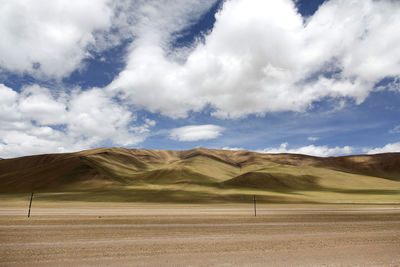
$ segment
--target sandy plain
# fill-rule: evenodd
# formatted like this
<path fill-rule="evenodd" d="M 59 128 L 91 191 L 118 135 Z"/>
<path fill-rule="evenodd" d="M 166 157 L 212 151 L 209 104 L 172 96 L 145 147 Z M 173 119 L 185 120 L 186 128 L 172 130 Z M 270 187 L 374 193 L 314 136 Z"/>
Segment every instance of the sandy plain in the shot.
<path fill-rule="evenodd" d="M 254 217 L 252 204 L 225 205 L 221 204 L 183 205 L 96 203 L 37 203 L 33 205 L 31 219 L 26 217 L 27 210 L 26 203 L 1 203 L 0 208 L 0 266 L 69 266 L 74 265 L 97 266 L 102 265 L 133 266 L 400 266 L 400 206 L 372 205 L 276 205 L 259 204 L 257 210 L 257 217 Z"/>

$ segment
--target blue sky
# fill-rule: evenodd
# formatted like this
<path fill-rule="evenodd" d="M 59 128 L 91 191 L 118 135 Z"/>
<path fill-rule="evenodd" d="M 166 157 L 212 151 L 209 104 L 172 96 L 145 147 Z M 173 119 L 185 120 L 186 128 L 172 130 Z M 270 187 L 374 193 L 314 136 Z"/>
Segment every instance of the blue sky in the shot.
<path fill-rule="evenodd" d="M 298 153 L 321 156 L 392 152 L 400 152 L 400 37 L 397 33 L 400 23 L 400 3 L 395 1 L 293 0 L 264 1 L 230 0 L 181 1 L 137 0 L 49 1 L 42 0 L 29 2 L 18 0 L 4 2 L 0 11 L 0 34 L 3 40 L 0 45 L 0 157 L 7 158 L 34 154 L 66 152 L 106 146 L 121 146 L 131 148 L 169 149 L 180 150 L 198 147 L 253 150 L 268 153 Z"/>

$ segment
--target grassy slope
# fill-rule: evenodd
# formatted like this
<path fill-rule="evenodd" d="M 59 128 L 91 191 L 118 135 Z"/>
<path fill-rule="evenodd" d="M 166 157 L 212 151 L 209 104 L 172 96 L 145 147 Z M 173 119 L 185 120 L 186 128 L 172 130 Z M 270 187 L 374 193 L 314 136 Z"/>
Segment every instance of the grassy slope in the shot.
<path fill-rule="evenodd" d="M 4 194 L 35 191 L 40 193 L 42 199 L 105 201 L 200 202 L 216 202 L 249 201 L 252 195 L 257 195 L 260 201 L 275 202 L 362 203 L 400 203 L 400 153 L 365 156 L 359 156 L 328 158 L 322 158 L 288 154 L 268 155 L 245 151 L 233 151 L 198 149 L 183 151 L 166 151 L 113 148 L 103 148 L 74 153 L 33 156 L 0 161 L 0 191 Z"/>

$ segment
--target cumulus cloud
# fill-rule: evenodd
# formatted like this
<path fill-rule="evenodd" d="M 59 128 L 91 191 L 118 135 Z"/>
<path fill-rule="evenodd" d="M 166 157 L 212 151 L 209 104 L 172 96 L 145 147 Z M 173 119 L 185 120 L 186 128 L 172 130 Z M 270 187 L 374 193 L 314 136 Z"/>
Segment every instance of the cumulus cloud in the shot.
<path fill-rule="evenodd" d="M 188 141 L 194 141 L 214 139 L 220 136 L 222 131 L 225 129 L 221 127 L 216 125 L 189 125 L 191 126 L 186 126 L 178 128 L 172 129 L 170 133 L 169 137 L 174 140 L 187 142 Z"/>
<path fill-rule="evenodd" d="M 306 139 L 313 142 L 318 140 L 320 140 L 318 139 L 320 138 L 311 136 Z"/>
<path fill-rule="evenodd" d="M 18 109 L 22 117 L 26 119 L 30 119 L 35 121 L 39 124 L 43 125 L 47 125 L 62 124 L 66 122 L 66 114 L 67 116 L 66 107 L 66 100 L 61 97 L 57 98 L 53 97 L 53 96 L 48 88 L 44 88 L 37 85 L 33 85 L 24 88 L 22 92 L 19 96 Z"/>
<path fill-rule="evenodd" d="M 349 146 L 339 147 L 333 147 L 331 148 L 325 145 L 326 146 L 318 146 L 312 145 L 296 148 L 288 148 L 288 143 L 283 143 L 277 148 L 266 148 L 262 150 L 261 150 L 257 152 L 266 153 L 274 153 L 272 154 L 281 153 L 287 153 L 302 154 L 314 156 L 324 157 L 342 155 L 346 155 L 351 154 L 354 150 L 355 149 Z"/>
<path fill-rule="evenodd" d="M 388 0 L 335 0 L 325 1 L 315 14 L 305 19 L 298 12 L 293 0 L 266 1 L 262 0 L 226 0 L 217 15 L 213 29 L 197 39 L 188 47 L 174 47 L 174 41 L 215 4 L 217 0 L 115 0 L 60 0 L 48 1 L 0 0 L 0 36 L 0 71 L 32 75 L 38 79 L 51 77 L 59 80 L 82 67 L 82 60 L 89 57 L 92 50 L 100 51 L 115 45 L 127 38 L 133 39 L 126 56 L 126 67 L 107 88 L 76 89 L 71 92 L 34 85 L 24 87 L 19 92 L 0 84 L 0 156 L 4 157 L 53 151 L 77 150 L 108 142 L 121 145 L 135 144 L 143 140 L 156 122 L 144 119 L 140 124 L 132 110 L 142 109 L 175 118 L 186 117 L 189 111 L 212 110 L 212 115 L 222 118 L 239 118 L 252 114 L 263 115 L 268 112 L 293 111 L 307 111 L 316 101 L 332 98 L 342 107 L 348 100 L 361 104 L 381 79 L 391 77 L 392 83 L 375 89 L 399 92 L 400 68 L 400 35 L 396 34 L 400 26 L 400 2 Z M 218 137 L 224 129 L 215 125 L 199 125 L 178 128 L 171 131 L 170 138 L 182 141 L 204 140 Z M 308 146 L 292 150 L 285 145 L 274 150 L 331 155 L 350 152 L 352 147 Z"/>
<path fill-rule="evenodd" d="M 137 0 L 133 1 L 129 0 L 116 1 L 115 8 L 121 10 L 119 22 L 114 23 L 120 27 L 128 27 L 136 39 L 134 45 L 136 47 L 149 44 L 155 44 L 164 45 L 166 49 L 170 44 L 167 42 L 173 41 L 173 38 L 179 37 L 180 32 L 194 23 L 207 11 L 215 4 L 216 0 L 186 0 L 182 1 L 170 0 Z"/>
<path fill-rule="evenodd" d="M 376 154 L 381 153 L 396 152 L 400 152 L 400 142 L 396 142 L 398 143 L 390 143 L 382 147 L 375 148 L 366 150 L 367 154 Z"/>
<path fill-rule="evenodd" d="M 393 77 L 394 81 L 387 87 L 391 90 L 397 90 L 400 71 L 398 60 L 400 56 L 399 35 L 394 34 L 400 26 L 400 3 L 396 1 L 359 0 L 355 1 L 337 0 L 326 1 L 315 14 L 306 20 L 299 14 L 293 0 L 261 1 L 234 0 L 225 1 L 222 8 L 216 15 L 216 23 L 212 30 L 188 48 L 180 49 L 173 47 L 173 40 L 194 23 L 214 4 L 217 0 L 162 1 L 126 0 L 110 1 L 102 0 L 68 1 L 56 0 L 51 2 L 40 0 L 33 3 L 16 0 L 1 2 L 0 19 L 0 34 L 3 40 L 0 44 L 0 66 L 8 70 L 64 77 L 80 66 L 82 59 L 89 56 L 89 48 L 102 49 L 110 43 L 115 45 L 122 39 L 130 37 L 134 40 L 129 50 L 126 67 L 107 89 L 134 106 L 175 118 L 187 116 L 187 111 L 199 111 L 209 105 L 214 109 L 213 115 L 224 118 L 237 118 L 252 114 L 281 111 L 305 111 L 316 101 L 326 98 L 337 98 L 352 99 L 357 103 L 362 103 L 377 82 L 386 77 Z"/>
<path fill-rule="evenodd" d="M 351 1 L 341 0 L 333 0 L 325 2 L 316 13 L 304 21 L 291 0 L 263 1 L 231 0 L 224 2 L 223 8 L 217 13 L 215 25 L 211 32 L 204 37 L 204 41 L 195 44 L 183 63 L 174 59 L 174 51 L 165 46 L 163 40 L 170 38 L 171 31 L 165 31 L 168 37 L 153 28 L 159 29 L 158 20 L 146 24 L 146 33 L 138 34 L 138 40 L 133 43 L 126 67 L 107 89 L 118 94 L 130 103 L 153 112 L 158 112 L 171 117 L 185 117 L 188 111 L 199 111 L 209 104 L 214 110 L 213 115 L 224 118 L 235 118 L 253 114 L 262 114 L 279 111 L 304 111 L 311 107 L 313 102 L 326 98 L 353 99 L 357 104 L 362 103 L 372 90 L 377 82 L 386 77 L 400 77 L 400 49 L 398 45 L 400 37 L 396 32 L 400 25 L 400 2 L 385 0 L 380 1 L 366 0 Z M 153 5 L 151 11 L 156 15 L 161 6 Z M 180 9 L 171 9 L 172 14 L 180 14 Z"/>
<path fill-rule="evenodd" d="M 2 84 L 0 84 L 0 121 L 5 121 L 10 122 L 20 117 L 19 114 L 15 114 L 15 108 L 16 110 L 17 106 L 18 93 L 9 88 Z"/>
<path fill-rule="evenodd" d="M 82 59 L 88 56 L 88 45 L 95 45 L 95 31 L 107 31 L 110 27 L 113 12 L 106 0 L 74 0 L 70 1 L 58 0 L 49 1 L 45 0 L 30 1 L 20 0 L 9 1 L 5 0 L 0 0 L 0 35 L 2 39 L 0 43 L 0 67 L 13 72 L 22 73 L 28 72 L 32 74 L 49 76 L 57 78 L 64 77 L 79 67 Z"/>
<path fill-rule="evenodd" d="M 0 70 L 18 74 L 28 73 L 39 80 L 43 79 L 54 78 L 58 81 L 67 76 L 73 71 L 82 68 L 82 59 L 90 57 L 91 50 L 98 52 L 116 45 L 124 39 L 131 38 L 135 39 L 134 46 L 156 42 L 166 49 L 174 39 L 178 37 L 178 33 L 193 23 L 214 4 L 215 0 L 164 1 L 152 0 L 119 0 L 115 1 L 101 0 L 65 1 L 61 0 L 47 1 L 41 0 L 33 2 L 20 0 L 12 1 L 0 1 L 0 34 L 2 38 L 0 45 Z M 47 88 L 37 85 L 25 86 L 19 92 L 0 84 L 0 157 L 9 157 L 42 153 L 71 151 L 85 149 L 105 143 L 126 146 L 137 144 L 145 139 L 157 122 L 146 118 L 140 123 L 131 110 L 136 109 L 128 103 L 122 103 L 116 95 L 111 95 L 101 88 L 90 88 L 84 91 L 80 89 L 65 90 L 59 82 L 56 88 Z"/>
<path fill-rule="evenodd" d="M 53 95 L 48 88 L 41 87 L 37 85 L 26 87 L 19 93 L 5 86 L 0 83 L 0 157 L 12 157 L 30 154 L 36 154 L 54 152 L 63 152 L 80 150 L 100 145 L 107 141 L 117 145 L 126 146 L 136 144 L 144 140 L 149 133 L 151 127 L 155 126 L 155 121 L 144 119 L 143 123 L 138 123 L 136 117 L 130 110 L 129 106 L 124 105 L 109 97 L 103 90 L 96 88 L 87 91 L 75 90 L 68 94 Z"/>

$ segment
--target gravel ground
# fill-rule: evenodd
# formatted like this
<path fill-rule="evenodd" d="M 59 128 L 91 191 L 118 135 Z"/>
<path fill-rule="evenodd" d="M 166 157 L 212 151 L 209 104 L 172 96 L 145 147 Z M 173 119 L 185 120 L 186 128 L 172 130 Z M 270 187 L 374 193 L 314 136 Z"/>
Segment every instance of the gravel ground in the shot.
<path fill-rule="evenodd" d="M 134 266 L 338 266 L 400 266 L 400 206 L 315 206 L 311 205 L 295 206 L 276 206 L 260 205 L 256 218 L 246 206 L 191 205 L 151 205 L 144 207 L 124 205 L 112 207 L 93 206 L 86 208 L 81 205 L 75 207 L 72 205 L 59 207 L 49 205 L 33 209 L 31 218 L 26 218 L 26 208 L 18 207 L 0 207 L 0 266 L 30 266 L 34 265 L 67 266 L 74 265 L 97 266 L 101 265 Z"/>

